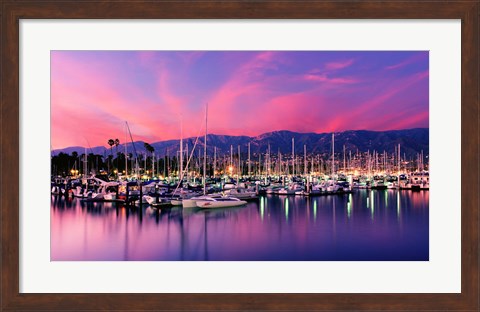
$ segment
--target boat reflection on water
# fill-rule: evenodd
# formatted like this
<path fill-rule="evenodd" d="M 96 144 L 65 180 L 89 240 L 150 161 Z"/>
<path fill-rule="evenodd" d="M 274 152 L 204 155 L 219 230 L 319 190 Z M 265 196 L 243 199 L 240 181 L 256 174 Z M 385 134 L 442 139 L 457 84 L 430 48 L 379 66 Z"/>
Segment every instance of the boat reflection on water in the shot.
<path fill-rule="evenodd" d="M 172 207 L 173 208 L 128 207 L 115 203 L 89 203 L 74 199 L 52 196 L 51 217 L 51 260 L 166 260 L 170 261 L 183 260 L 282 261 L 313 261 L 398 260 L 427 261 L 429 245 L 429 191 L 414 192 L 391 190 L 358 190 L 351 195 L 312 197 L 267 195 L 242 207 L 209 209 Z"/>

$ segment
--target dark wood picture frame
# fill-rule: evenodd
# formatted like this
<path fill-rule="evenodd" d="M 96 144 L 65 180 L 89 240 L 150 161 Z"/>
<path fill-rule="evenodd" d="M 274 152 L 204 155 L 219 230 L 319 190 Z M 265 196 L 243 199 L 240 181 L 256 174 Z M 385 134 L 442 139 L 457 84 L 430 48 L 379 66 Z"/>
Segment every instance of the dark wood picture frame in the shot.
<path fill-rule="evenodd" d="M 134 1 L 91 1 L 59 0 L 41 1 L 3 0 L 0 8 L 1 22 L 1 128 L 0 181 L 2 258 L 1 277 L 1 310 L 7 310 L 177 310 L 393 310 L 479 310 L 479 98 L 479 6 L 479 0 L 446 1 L 436 0 L 392 1 L 291 1 L 287 0 L 271 1 Z M 251 19 L 437 19 L 461 19 L 462 56 L 461 97 L 461 174 L 463 183 L 461 193 L 461 293 L 457 294 L 194 294 L 27 294 L 19 293 L 19 70 L 19 19 L 81 19 L 97 19 L 176 19 L 226 19 L 230 18 Z"/>

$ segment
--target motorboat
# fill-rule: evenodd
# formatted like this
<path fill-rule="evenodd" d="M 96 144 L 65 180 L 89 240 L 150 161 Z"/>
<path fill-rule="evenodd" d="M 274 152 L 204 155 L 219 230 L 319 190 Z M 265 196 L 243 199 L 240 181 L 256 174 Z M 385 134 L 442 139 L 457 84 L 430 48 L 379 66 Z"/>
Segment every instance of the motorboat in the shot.
<path fill-rule="evenodd" d="M 328 180 L 325 185 L 325 192 L 331 193 L 335 193 L 339 191 L 342 188 L 335 182 L 337 181 L 332 180 Z"/>
<path fill-rule="evenodd" d="M 90 198 L 94 200 L 115 200 L 116 198 L 119 183 L 117 182 L 106 182 L 97 178 L 93 178 L 100 184 L 97 190 L 92 192 Z"/>
<path fill-rule="evenodd" d="M 258 198 L 258 197 L 255 190 L 251 190 L 244 188 L 233 188 L 235 189 L 230 189 L 226 191 L 225 190 L 225 195 L 229 195 L 228 196 L 237 198 L 241 200 L 250 200 Z"/>
<path fill-rule="evenodd" d="M 185 198 L 181 200 L 181 205 L 182 203 L 183 208 L 197 208 L 197 201 L 204 200 L 206 200 L 213 197 L 213 195 L 205 195 L 201 196 L 197 196 L 189 198 Z M 219 198 L 222 195 L 218 195 Z M 177 203 L 173 203 L 171 204 L 175 204 Z"/>
<path fill-rule="evenodd" d="M 202 208 L 223 208 L 236 207 L 241 206 L 247 204 L 247 202 L 234 197 L 228 196 L 202 196 L 202 198 L 196 201 L 196 203 L 197 207 Z"/>
<path fill-rule="evenodd" d="M 165 207 L 172 206 L 171 201 L 171 200 L 164 198 L 159 197 L 155 197 L 148 195 L 144 195 L 143 197 L 150 206 L 155 207 Z"/>

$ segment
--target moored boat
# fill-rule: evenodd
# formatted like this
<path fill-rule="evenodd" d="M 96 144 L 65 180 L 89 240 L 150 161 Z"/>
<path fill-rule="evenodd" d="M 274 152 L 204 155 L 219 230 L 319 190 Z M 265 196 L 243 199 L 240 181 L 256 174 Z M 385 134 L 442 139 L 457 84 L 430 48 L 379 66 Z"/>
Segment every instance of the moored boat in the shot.
<path fill-rule="evenodd" d="M 247 204 L 247 202 L 234 197 L 226 196 L 205 196 L 201 199 L 196 201 L 196 203 L 197 207 L 202 208 L 221 208 L 236 207 L 241 206 Z"/>
<path fill-rule="evenodd" d="M 255 190 L 251 190 L 244 188 L 234 188 L 236 189 L 232 189 L 225 191 L 225 194 L 231 197 L 233 197 L 237 198 L 241 200 L 250 200 L 257 199 L 258 197 Z"/>

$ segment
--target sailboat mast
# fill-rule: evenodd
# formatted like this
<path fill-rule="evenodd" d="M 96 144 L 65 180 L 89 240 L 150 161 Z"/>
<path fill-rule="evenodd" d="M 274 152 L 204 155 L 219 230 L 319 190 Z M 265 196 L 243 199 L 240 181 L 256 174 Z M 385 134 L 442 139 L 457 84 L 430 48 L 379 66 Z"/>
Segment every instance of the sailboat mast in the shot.
<path fill-rule="evenodd" d="M 85 148 L 84 161 L 84 178 L 87 178 L 87 148 Z"/>
<path fill-rule="evenodd" d="M 203 171 L 204 175 L 203 182 L 203 186 L 204 196 L 206 193 L 206 165 L 207 147 L 207 134 L 208 130 L 207 126 L 208 108 L 208 103 L 206 104 L 205 113 L 205 129 L 204 148 L 204 158 Z"/>
<path fill-rule="evenodd" d="M 401 169 L 401 161 L 400 156 L 401 158 L 400 149 L 400 144 L 398 144 L 398 175 L 400 175 Z"/>
<path fill-rule="evenodd" d="M 292 176 L 296 175 L 295 174 L 295 159 L 294 144 L 294 138 L 292 138 Z"/>
<path fill-rule="evenodd" d="M 179 181 L 179 185 L 183 183 L 183 119 L 181 116 L 181 126 L 180 143 L 180 164 Z"/>
<path fill-rule="evenodd" d="M 277 175 L 282 175 L 283 172 L 281 171 L 283 170 L 282 165 L 282 160 L 281 156 L 280 149 L 278 149 L 278 168 Z"/>
<path fill-rule="evenodd" d="M 213 176 L 215 179 L 216 169 L 216 145 L 214 148 L 214 155 L 213 170 Z"/>
<path fill-rule="evenodd" d="M 424 160 L 423 155 L 423 150 L 421 150 L 421 163 L 420 161 L 421 165 L 421 174 L 422 180 L 421 180 L 423 184 L 423 175 L 424 169 L 423 158 Z"/>
<path fill-rule="evenodd" d="M 332 133 L 332 179 L 333 177 L 335 172 L 334 157 L 334 133 Z"/>
<path fill-rule="evenodd" d="M 237 172 L 238 176 L 238 180 L 239 180 L 241 173 L 241 162 L 240 149 L 240 145 L 238 145 L 238 168 Z M 238 188 L 238 184 L 237 182 L 237 186 Z"/>
<path fill-rule="evenodd" d="M 262 174 L 261 169 L 261 154 L 259 151 L 259 159 L 258 164 L 259 162 L 259 167 L 258 172 L 260 176 Z"/>
<path fill-rule="evenodd" d="M 307 174 L 307 165 L 306 150 L 306 145 L 304 145 L 304 176 L 308 175 Z"/>
<path fill-rule="evenodd" d="M 266 162 L 267 166 L 266 172 L 267 170 L 267 174 L 269 177 L 271 170 L 271 152 L 270 143 L 268 143 L 268 157 Z"/>
<path fill-rule="evenodd" d="M 125 141 L 124 145 L 125 161 L 125 173 L 127 179 L 128 177 L 128 167 L 127 150 L 127 124 L 125 121 Z"/>
<path fill-rule="evenodd" d="M 133 143 L 133 138 L 130 130 L 128 124 L 128 122 L 126 122 L 127 129 L 129 133 L 130 137 L 130 138 L 135 155 L 135 170 L 137 178 L 139 177 L 139 170 L 138 161 L 138 157 L 134 142 Z"/>
<path fill-rule="evenodd" d="M 189 170 L 190 158 L 191 160 L 188 147 L 188 140 L 186 146 L 187 163 L 186 169 L 187 173 L 187 182 L 189 182 Z"/>
<path fill-rule="evenodd" d="M 266 151 L 264 165 L 265 174 L 267 177 L 268 173 L 268 146 Z"/>
<path fill-rule="evenodd" d="M 250 176 L 251 165 L 250 162 L 250 141 L 248 144 L 248 176 Z"/>
<path fill-rule="evenodd" d="M 383 158 L 383 169 L 386 173 L 387 171 L 387 161 L 386 152 L 384 149 Z"/>
<path fill-rule="evenodd" d="M 368 149 L 367 154 L 367 170 L 368 174 L 367 174 L 369 181 L 370 179 L 371 171 L 370 173 L 371 167 L 371 161 L 369 151 Z"/>
<path fill-rule="evenodd" d="M 315 156 L 312 152 L 311 163 L 311 165 L 310 174 L 314 174 L 316 172 L 315 169 L 315 165 L 317 165 L 317 175 L 319 175 L 319 170 L 318 165 L 319 167 L 318 161 L 317 164 L 315 160 Z"/>
<path fill-rule="evenodd" d="M 351 174 L 352 162 L 352 155 L 351 157 L 352 152 L 350 149 L 349 154 L 349 158 L 347 166 L 349 169 L 349 170 Z"/>

